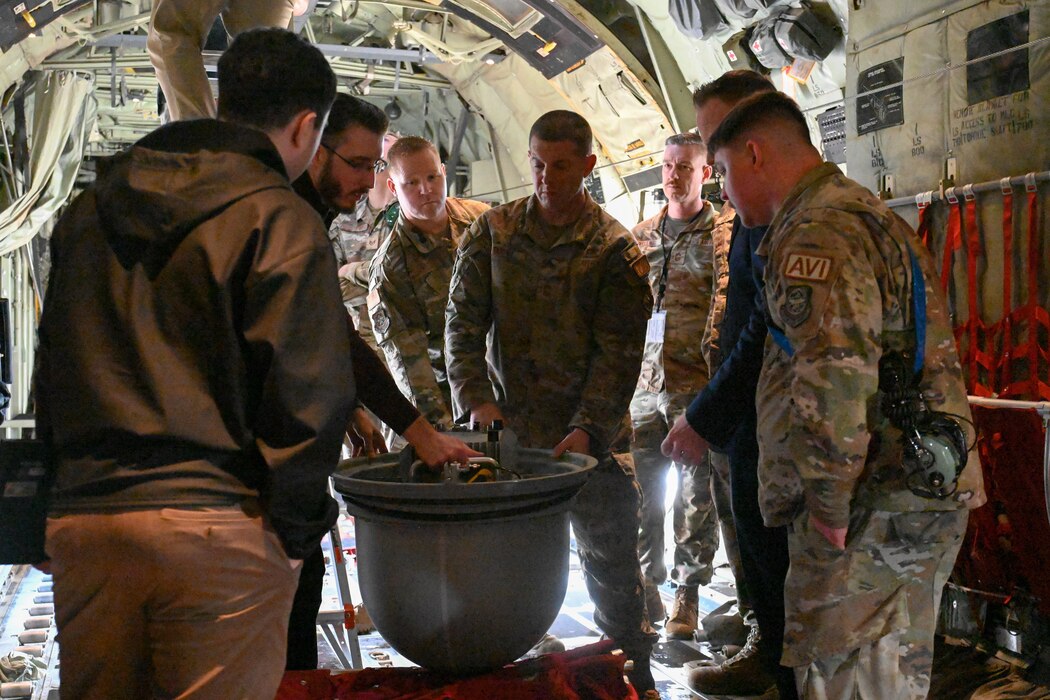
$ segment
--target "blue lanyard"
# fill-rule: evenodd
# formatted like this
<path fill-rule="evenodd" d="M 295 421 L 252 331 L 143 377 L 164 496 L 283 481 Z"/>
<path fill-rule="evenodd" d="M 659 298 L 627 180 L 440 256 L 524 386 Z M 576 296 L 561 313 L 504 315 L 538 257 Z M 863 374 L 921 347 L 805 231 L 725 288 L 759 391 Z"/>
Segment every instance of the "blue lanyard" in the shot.
<path fill-rule="evenodd" d="M 907 244 L 912 274 L 912 284 L 913 292 L 912 303 L 915 322 L 916 350 L 913 370 L 916 375 L 920 373 L 924 365 L 925 346 L 927 326 L 926 311 L 926 295 L 925 282 L 920 264 L 910 245 Z M 773 339 L 789 357 L 794 355 L 794 350 L 789 340 L 780 328 L 770 325 L 768 329 Z"/>

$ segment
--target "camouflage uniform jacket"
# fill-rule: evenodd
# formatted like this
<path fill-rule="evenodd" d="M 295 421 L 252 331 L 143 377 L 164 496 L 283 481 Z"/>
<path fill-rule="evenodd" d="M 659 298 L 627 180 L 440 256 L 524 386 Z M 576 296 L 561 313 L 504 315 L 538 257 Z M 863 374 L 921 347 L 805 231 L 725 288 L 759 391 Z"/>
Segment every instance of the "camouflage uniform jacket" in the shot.
<path fill-rule="evenodd" d="M 446 203 L 449 220 L 448 235 L 426 235 L 417 230 L 401 215 L 373 258 L 370 270 L 369 313 L 375 338 L 385 353 L 389 369 L 403 392 L 432 424 L 451 425 L 450 399 L 444 358 L 444 335 L 445 313 L 455 252 L 467 229 L 489 205 L 471 200 L 449 198 Z"/>
<path fill-rule="evenodd" d="M 726 310 L 729 281 L 729 255 L 732 238 L 732 231 L 736 213 L 728 202 L 723 205 L 722 210 L 715 215 L 711 233 L 712 245 L 713 289 L 710 308 L 701 346 L 701 351 L 709 369 L 710 376 L 714 376 L 723 361 L 725 351 L 731 352 L 733 348 L 723 348 L 720 341 L 721 333 L 721 326 Z"/>
<path fill-rule="evenodd" d="M 712 247 L 712 231 L 715 215 L 713 207 L 705 202 L 701 211 L 688 223 L 675 240 L 665 240 L 666 206 L 655 216 L 637 225 L 632 231 L 650 264 L 648 279 L 654 299 L 654 313 L 664 312 L 663 342 L 647 336 L 637 390 L 683 397 L 685 406 L 706 383 L 709 377 L 708 367 L 702 355 L 702 347 L 696 341 L 704 335 L 710 309 L 713 284 Z"/>
<path fill-rule="evenodd" d="M 787 525 L 805 511 L 833 528 L 847 527 L 854 499 L 871 508 L 894 512 L 951 510 L 961 507 L 955 499 L 926 499 L 911 493 L 904 482 L 899 433 L 880 412 L 877 392 L 879 359 L 887 349 L 913 353 L 915 341 L 909 249 L 917 256 L 924 272 L 927 300 L 925 358 L 921 386 L 931 409 L 971 417 L 946 305 L 930 256 L 908 225 L 867 190 L 845 177 L 833 164 L 824 164 L 807 173 L 787 198 L 758 249 L 766 257 L 765 288 L 770 327 L 781 328 L 794 350 L 792 356 L 768 338 L 757 397 L 760 450 L 760 503 L 767 526 Z M 959 481 L 959 493 L 973 493 L 973 508 L 985 499 L 977 451 L 971 450 L 966 468 Z"/>
<path fill-rule="evenodd" d="M 329 235 L 341 273 L 339 281 L 343 301 L 359 333 L 378 355 L 383 355 L 375 341 L 366 305 L 366 297 L 368 289 L 368 273 L 370 262 L 382 241 L 386 239 L 400 211 L 396 200 L 384 209 L 375 211 L 364 197 L 353 214 L 341 214 L 331 223 Z M 349 265 L 348 270 L 342 270 L 344 265 Z"/>
<path fill-rule="evenodd" d="M 628 407 L 638 374 L 652 299 L 647 282 L 648 263 L 631 235 L 588 196 L 579 219 L 554 240 L 539 221 L 534 195 L 493 209 L 478 218 L 458 252 L 449 301 L 446 340 L 450 381 L 457 418 L 466 419 L 471 409 L 487 402 L 496 402 L 524 446 L 553 447 L 574 428 L 584 429 L 592 438 L 592 454 L 603 455 L 615 438 L 626 438 L 629 432 Z M 488 356 L 491 369 L 486 365 L 486 336 L 492 332 Z"/>

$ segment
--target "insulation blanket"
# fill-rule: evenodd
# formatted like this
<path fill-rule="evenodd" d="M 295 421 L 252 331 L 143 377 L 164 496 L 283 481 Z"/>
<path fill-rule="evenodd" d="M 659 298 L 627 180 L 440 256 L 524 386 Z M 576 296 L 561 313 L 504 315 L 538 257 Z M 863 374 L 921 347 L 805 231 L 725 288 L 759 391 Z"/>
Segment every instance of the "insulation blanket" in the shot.
<path fill-rule="evenodd" d="M 937 188 L 944 175 L 948 157 L 956 160 L 956 184 L 977 183 L 1044 169 L 1050 155 L 1050 143 L 1039 128 L 1039 115 L 1046 114 L 1050 90 L 1050 4 L 1034 0 L 1012 2 L 954 3 L 956 10 L 934 21 L 899 24 L 895 37 L 879 31 L 879 42 L 860 45 L 852 24 L 846 68 L 847 165 L 849 177 L 878 192 L 882 175 L 894 177 L 892 196 L 909 196 Z M 882 12 L 891 3 L 870 3 L 867 12 Z M 906 13 L 916 12 L 909 4 L 899 4 Z"/>

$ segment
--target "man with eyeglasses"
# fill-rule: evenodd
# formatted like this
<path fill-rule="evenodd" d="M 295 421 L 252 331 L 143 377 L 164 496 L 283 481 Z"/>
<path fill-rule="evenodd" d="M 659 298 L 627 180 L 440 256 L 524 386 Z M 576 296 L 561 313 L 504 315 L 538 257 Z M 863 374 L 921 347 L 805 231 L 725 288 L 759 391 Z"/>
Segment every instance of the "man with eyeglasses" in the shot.
<path fill-rule="evenodd" d="M 388 125 L 387 117 L 375 106 L 347 94 L 337 94 L 317 151 L 304 174 L 292 184 L 296 192 L 314 207 L 329 229 L 338 213 L 352 212 L 361 198 L 373 187 L 375 174 L 386 166 L 380 155 L 382 139 Z M 437 432 L 401 394 L 379 357 L 364 341 L 347 315 L 352 360 L 358 395 L 364 405 L 356 408 L 347 433 L 360 453 L 373 454 L 387 451 L 382 436 L 365 411 L 365 406 L 416 449 L 416 454 L 427 464 L 434 465 L 479 455 L 460 441 Z M 320 606 L 325 566 L 322 551 L 319 547 L 305 558 L 290 618 L 286 666 L 287 670 L 310 670 L 317 668 L 316 617 Z"/>
<path fill-rule="evenodd" d="M 452 426 L 451 395 L 446 373 L 444 351 L 445 310 L 456 249 L 471 224 L 490 207 L 482 202 L 446 196 L 446 173 L 436 147 L 423 137 L 410 136 L 399 139 L 388 151 L 389 165 L 388 189 L 396 195 L 400 205 L 400 213 L 390 234 L 377 251 L 370 269 L 369 313 L 376 339 L 385 353 L 390 370 L 402 391 L 432 424 Z"/>
<path fill-rule="evenodd" d="M 353 213 L 359 201 L 366 196 L 375 183 L 375 175 L 386 167 L 382 156 L 382 139 L 390 123 L 382 111 L 366 102 L 345 94 L 338 94 L 320 145 L 306 172 L 293 185 L 297 192 L 315 207 L 329 228 L 339 213 Z"/>
<path fill-rule="evenodd" d="M 361 199 L 353 212 L 338 215 L 328 231 L 339 266 L 339 282 L 344 303 L 364 340 L 381 356 L 381 351 L 375 342 L 370 320 L 367 311 L 366 298 L 369 284 L 368 273 L 370 262 L 399 214 L 395 194 L 387 186 L 389 168 L 375 174 L 375 183 L 366 196 Z M 388 150 L 399 137 L 396 132 L 388 131 L 383 138 L 382 158 L 386 159 Z"/>

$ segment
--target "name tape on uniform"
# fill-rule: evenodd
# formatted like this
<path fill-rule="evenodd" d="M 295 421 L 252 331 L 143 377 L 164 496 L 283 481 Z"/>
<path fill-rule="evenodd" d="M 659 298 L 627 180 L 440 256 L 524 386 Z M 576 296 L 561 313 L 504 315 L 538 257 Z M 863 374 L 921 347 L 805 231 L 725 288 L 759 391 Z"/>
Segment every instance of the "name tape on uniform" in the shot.
<path fill-rule="evenodd" d="M 788 258 L 784 274 L 788 278 L 810 281 L 826 281 L 830 275 L 832 264 L 832 258 L 791 253 Z"/>

